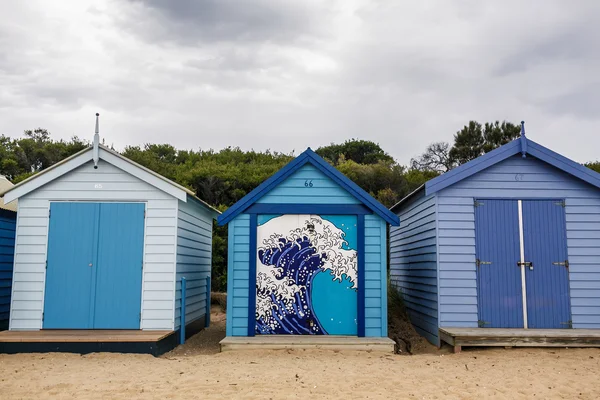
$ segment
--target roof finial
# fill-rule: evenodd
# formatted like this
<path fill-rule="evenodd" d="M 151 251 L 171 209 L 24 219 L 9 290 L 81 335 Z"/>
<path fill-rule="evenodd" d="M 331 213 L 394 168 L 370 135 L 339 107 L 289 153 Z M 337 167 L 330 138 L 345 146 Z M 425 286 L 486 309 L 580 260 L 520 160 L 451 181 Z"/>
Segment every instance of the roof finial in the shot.
<path fill-rule="evenodd" d="M 93 143 L 93 155 L 94 169 L 98 169 L 99 153 L 99 113 L 96 113 L 96 117 L 95 132 Z"/>
<path fill-rule="evenodd" d="M 521 130 L 520 134 L 521 148 L 522 157 L 526 159 L 527 147 L 527 140 L 525 132 L 525 122 L 521 120 Z"/>

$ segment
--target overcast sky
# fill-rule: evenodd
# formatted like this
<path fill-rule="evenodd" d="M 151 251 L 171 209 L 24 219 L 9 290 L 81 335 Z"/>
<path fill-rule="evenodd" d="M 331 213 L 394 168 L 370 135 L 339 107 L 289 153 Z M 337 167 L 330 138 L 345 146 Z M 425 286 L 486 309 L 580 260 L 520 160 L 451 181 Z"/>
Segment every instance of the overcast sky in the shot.
<path fill-rule="evenodd" d="M 374 140 L 404 165 L 433 141 L 451 141 L 453 134 L 471 119 L 483 122 L 493 120 L 526 121 L 528 137 L 580 162 L 600 158 L 600 2 L 596 0 L 456 1 L 299 0 L 59 1 L 32 1 L 3 1 L 0 7 L 0 134 L 19 137 L 25 129 L 40 127 L 49 129 L 55 138 L 93 137 L 94 113 L 101 112 L 101 136 L 120 149 L 129 144 L 170 143 L 179 148 L 221 148 L 229 146 L 290 152 L 355 138 Z"/>

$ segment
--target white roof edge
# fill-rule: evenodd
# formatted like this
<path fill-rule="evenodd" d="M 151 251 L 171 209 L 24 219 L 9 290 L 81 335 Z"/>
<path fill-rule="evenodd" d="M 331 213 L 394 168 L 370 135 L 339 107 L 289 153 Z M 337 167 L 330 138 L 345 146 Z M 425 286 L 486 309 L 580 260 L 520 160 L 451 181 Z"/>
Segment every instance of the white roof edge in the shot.
<path fill-rule="evenodd" d="M 91 160 L 91 147 L 84 149 L 44 170 L 20 182 L 10 189 L 3 193 L 5 203 L 9 203 L 42 186 L 85 163 L 90 160 Z M 90 154 L 85 154 L 89 152 Z"/>
<path fill-rule="evenodd" d="M 188 195 L 196 200 L 210 210 L 220 214 L 220 212 L 202 200 L 196 197 L 194 192 L 135 162 L 112 150 L 100 144 L 100 158 L 108 162 L 138 178 L 186 203 Z M 6 203 L 13 201 L 61 176 L 70 171 L 92 160 L 92 147 L 87 147 L 79 152 L 30 177 L 14 186 L 0 195 L 4 195 L 4 199 Z"/>

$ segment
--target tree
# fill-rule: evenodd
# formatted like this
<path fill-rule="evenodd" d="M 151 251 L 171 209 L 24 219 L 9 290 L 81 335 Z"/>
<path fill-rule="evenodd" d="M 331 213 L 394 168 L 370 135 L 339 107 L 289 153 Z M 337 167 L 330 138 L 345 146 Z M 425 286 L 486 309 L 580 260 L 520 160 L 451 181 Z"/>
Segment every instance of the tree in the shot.
<path fill-rule="evenodd" d="M 343 144 L 331 144 L 328 146 L 321 147 L 316 150 L 317 154 L 333 163 L 334 165 L 338 164 L 341 157 L 342 157 L 346 160 L 351 160 L 359 164 L 374 164 L 380 161 L 389 162 L 395 162 L 393 158 L 389 155 L 376 143 L 370 141 L 353 139 L 345 141 Z"/>
<path fill-rule="evenodd" d="M 454 135 L 454 144 L 449 153 L 453 165 L 461 165 L 497 148 L 519 137 L 520 135 L 520 126 L 506 121 L 501 122 L 485 123 L 483 126 L 479 123 L 475 121 L 470 121 L 468 125 L 464 126 L 462 130 L 458 132 Z"/>
<path fill-rule="evenodd" d="M 591 162 L 584 164 L 587 167 L 595 171 L 596 172 L 600 173 L 600 161 L 594 161 L 596 162 Z"/>
<path fill-rule="evenodd" d="M 521 128 L 520 125 L 504 121 L 500 123 L 496 121 L 493 123 L 486 123 L 483 130 L 484 142 L 483 149 L 484 153 L 489 152 L 519 137 L 520 137 Z"/>
<path fill-rule="evenodd" d="M 454 166 L 449 154 L 450 146 L 448 142 L 436 142 L 429 145 L 424 153 L 416 159 L 415 158 L 411 159 L 411 168 L 420 171 L 431 171 L 439 173 L 444 173 L 450 170 Z"/>
<path fill-rule="evenodd" d="M 70 156 L 87 147 L 89 143 L 80 139 L 76 136 L 72 137 L 70 141 L 54 141 L 50 138 L 50 134 L 46 129 L 38 128 L 37 129 L 24 131 L 25 138 L 15 140 L 5 136 L 0 136 L 0 174 L 4 175 L 10 180 L 16 183 L 46 168 L 65 158 Z"/>

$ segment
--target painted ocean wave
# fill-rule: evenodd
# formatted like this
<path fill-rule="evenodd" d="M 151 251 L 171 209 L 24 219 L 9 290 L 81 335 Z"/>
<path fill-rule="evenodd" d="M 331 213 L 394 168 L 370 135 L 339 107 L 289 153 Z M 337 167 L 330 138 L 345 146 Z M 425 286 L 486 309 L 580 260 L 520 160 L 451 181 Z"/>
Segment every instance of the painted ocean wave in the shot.
<path fill-rule="evenodd" d="M 293 229 L 286 233 L 274 233 L 262 240 L 258 247 L 256 314 L 256 333 L 263 334 L 327 334 L 315 313 L 311 299 L 312 282 L 315 276 L 322 272 L 329 273 L 334 281 L 350 280 L 352 289 L 357 290 L 357 250 L 343 248 L 347 243 L 344 239 L 344 232 L 328 221 L 316 215 L 309 215 L 301 226 Z M 267 225 L 283 216 L 275 218 L 263 226 L 268 229 Z"/>

